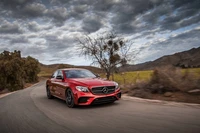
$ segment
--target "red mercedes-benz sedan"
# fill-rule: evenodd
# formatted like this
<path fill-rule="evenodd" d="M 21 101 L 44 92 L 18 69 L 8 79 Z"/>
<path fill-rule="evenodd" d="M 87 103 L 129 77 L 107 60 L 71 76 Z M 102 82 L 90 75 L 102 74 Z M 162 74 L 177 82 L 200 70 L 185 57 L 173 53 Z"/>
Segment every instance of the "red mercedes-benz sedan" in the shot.
<path fill-rule="evenodd" d="M 90 71 L 85 69 L 75 68 L 68 68 L 66 69 L 59 69 L 53 73 L 52 77 L 46 81 L 46 87 L 47 97 L 50 99 L 54 97 L 56 97 L 65 100 L 68 107 L 72 108 L 76 105 L 85 105 L 96 104 L 111 103 L 121 98 L 121 92 L 117 82 L 102 79 L 97 76 Z"/>

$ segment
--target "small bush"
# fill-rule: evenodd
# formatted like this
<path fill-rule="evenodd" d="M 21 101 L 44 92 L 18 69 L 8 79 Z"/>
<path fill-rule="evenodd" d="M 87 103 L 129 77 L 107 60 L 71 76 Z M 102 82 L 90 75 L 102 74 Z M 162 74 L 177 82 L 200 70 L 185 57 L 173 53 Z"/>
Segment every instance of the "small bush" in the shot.
<path fill-rule="evenodd" d="M 199 79 L 187 71 L 184 73 L 181 72 L 181 69 L 170 66 L 168 66 L 166 67 L 156 68 L 153 72 L 152 77 L 149 83 L 148 90 L 149 88 L 152 93 L 162 93 L 170 91 L 180 91 L 187 92 L 187 91 L 199 88 L 199 83 L 198 81 Z"/>

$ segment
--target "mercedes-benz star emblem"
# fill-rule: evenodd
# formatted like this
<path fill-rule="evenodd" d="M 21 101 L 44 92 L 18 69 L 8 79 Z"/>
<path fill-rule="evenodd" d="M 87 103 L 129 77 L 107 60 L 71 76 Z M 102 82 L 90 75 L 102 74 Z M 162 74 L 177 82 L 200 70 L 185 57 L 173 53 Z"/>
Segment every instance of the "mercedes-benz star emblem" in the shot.
<path fill-rule="evenodd" d="M 108 88 L 106 87 L 105 86 L 102 90 L 103 93 L 108 93 Z"/>

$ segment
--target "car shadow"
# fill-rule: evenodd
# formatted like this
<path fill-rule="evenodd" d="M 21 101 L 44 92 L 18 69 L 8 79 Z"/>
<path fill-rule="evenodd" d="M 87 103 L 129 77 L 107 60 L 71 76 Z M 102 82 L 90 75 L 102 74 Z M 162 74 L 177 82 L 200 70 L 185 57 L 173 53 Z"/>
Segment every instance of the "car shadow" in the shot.
<path fill-rule="evenodd" d="M 109 107 L 113 106 L 111 107 L 119 105 L 119 102 L 117 101 L 113 103 L 107 103 L 94 105 L 82 106 L 81 105 L 74 107 L 77 109 L 88 109 L 101 108 L 105 108 Z"/>
<path fill-rule="evenodd" d="M 114 103 L 108 103 L 93 105 L 77 105 L 72 109 L 90 109 L 101 108 L 105 108 L 109 107 L 113 106 L 111 107 L 116 106 L 118 106 L 120 104 L 119 101 L 115 101 Z M 54 97 L 53 99 L 50 99 L 55 101 L 66 106 L 67 108 L 67 106 L 64 100 L 62 100 L 58 98 Z"/>

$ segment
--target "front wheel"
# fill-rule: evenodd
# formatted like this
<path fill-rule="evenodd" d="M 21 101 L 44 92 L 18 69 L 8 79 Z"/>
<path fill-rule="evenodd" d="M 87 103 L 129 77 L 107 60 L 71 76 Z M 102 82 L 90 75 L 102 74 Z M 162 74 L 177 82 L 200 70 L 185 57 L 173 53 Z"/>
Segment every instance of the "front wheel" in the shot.
<path fill-rule="evenodd" d="M 66 94 L 66 103 L 69 108 L 71 108 L 75 107 L 74 101 L 74 97 L 72 92 L 71 89 L 67 89 Z"/>
<path fill-rule="evenodd" d="M 53 97 L 50 91 L 49 87 L 48 85 L 46 89 L 47 97 L 48 99 L 52 99 Z"/>

